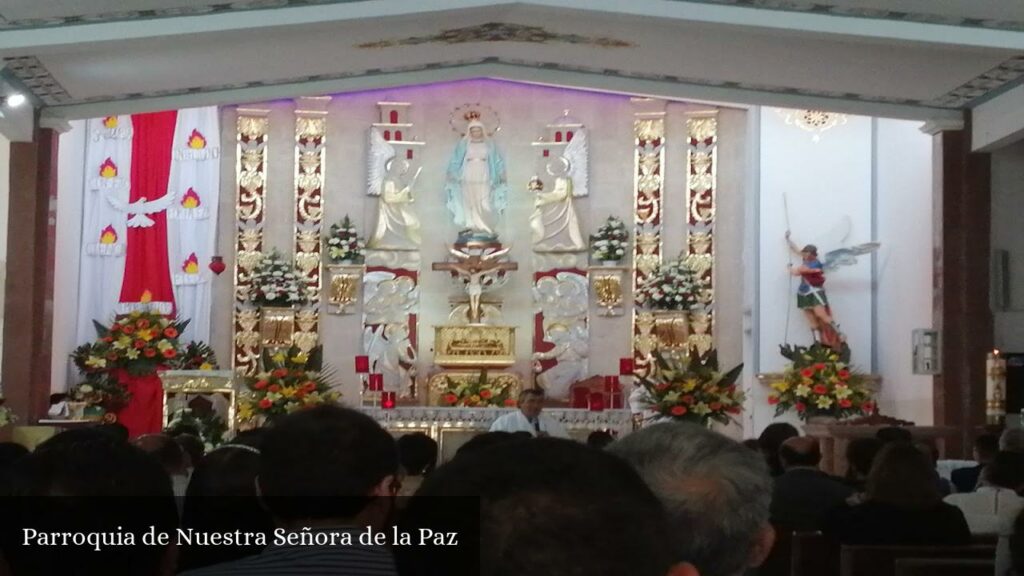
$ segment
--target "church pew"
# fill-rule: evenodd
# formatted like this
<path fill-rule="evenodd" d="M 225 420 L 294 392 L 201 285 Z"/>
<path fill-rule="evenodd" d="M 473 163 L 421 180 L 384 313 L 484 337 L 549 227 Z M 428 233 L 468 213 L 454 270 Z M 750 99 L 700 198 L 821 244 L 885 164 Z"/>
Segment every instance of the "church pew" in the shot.
<path fill-rule="evenodd" d="M 992 560 L 995 555 L 995 547 L 990 545 L 976 545 L 949 547 L 935 546 L 857 546 L 843 545 L 840 550 L 840 576 L 891 576 L 895 574 L 895 564 L 897 559 L 906 558 L 951 559 L 977 559 Z"/>
<path fill-rule="evenodd" d="M 995 569 L 994 559 L 946 559 L 924 558 L 900 558 L 895 561 L 895 576 L 991 576 Z"/>
<path fill-rule="evenodd" d="M 820 532 L 797 532 L 792 535 L 791 544 L 791 563 L 790 576 L 828 576 L 834 573 L 835 568 L 835 554 L 834 545 L 829 543 Z"/>

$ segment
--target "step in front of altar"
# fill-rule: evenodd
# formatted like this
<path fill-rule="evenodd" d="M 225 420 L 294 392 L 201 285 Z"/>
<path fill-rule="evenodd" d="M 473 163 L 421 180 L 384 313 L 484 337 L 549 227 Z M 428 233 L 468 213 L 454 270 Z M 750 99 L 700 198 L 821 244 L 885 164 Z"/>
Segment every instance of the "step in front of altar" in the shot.
<path fill-rule="evenodd" d="M 450 460 L 458 448 L 474 436 L 488 431 L 495 419 L 518 409 L 441 407 L 425 406 L 400 406 L 393 409 L 363 407 L 362 411 L 372 417 L 395 436 L 418 432 L 426 433 L 439 443 L 439 462 Z M 628 410 L 615 410 L 595 411 L 576 409 L 545 408 L 543 414 L 561 423 L 573 439 L 582 442 L 595 430 L 608 430 L 621 437 L 633 430 L 632 417 Z"/>

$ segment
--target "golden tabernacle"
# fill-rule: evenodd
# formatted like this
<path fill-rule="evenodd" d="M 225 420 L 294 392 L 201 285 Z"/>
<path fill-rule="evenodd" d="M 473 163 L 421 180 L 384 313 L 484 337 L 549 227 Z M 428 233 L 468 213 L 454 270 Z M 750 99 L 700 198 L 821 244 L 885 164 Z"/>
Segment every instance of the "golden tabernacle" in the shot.
<path fill-rule="evenodd" d="M 492 326 L 475 324 L 471 325 L 435 326 L 435 363 L 442 367 L 466 367 L 497 368 L 508 367 L 515 363 L 515 326 Z"/>

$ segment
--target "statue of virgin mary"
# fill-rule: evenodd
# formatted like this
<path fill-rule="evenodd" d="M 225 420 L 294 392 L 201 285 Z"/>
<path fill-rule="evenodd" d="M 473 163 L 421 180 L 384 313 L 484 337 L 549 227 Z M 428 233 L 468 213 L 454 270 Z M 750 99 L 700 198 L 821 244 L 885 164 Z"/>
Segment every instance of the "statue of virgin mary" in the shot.
<path fill-rule="evenodd" d="M 460 227 L 459 240 L 493 241 L 497 239 L 497 220 L 507 207 L 508 190 L 503 159 L 493 140 L 486 135 L 485 126 L 479 119 L 479 114 L 471 112 L 466 115 L 468 122 L 466 132 L 453 151 L 447 170 L 447 181 L 445 187 L 447 206 L 453 217 L 455 224 Z"/>

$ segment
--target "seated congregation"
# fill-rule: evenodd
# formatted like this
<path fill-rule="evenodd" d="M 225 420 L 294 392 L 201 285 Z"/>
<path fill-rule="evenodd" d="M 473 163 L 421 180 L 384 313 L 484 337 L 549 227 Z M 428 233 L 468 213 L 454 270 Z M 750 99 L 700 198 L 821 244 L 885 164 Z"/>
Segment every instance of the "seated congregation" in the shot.
<path fill-rule="evenodd" d="M 616 440 L 597 433 L 588 444 L 500 431 L 485 433 L 462 446 L 452 460 L 439 466 L 437 444 L 423 433 L 393 437 L 369 416 L 343 407 L 324 405 L 290 414 L 267 428 L 244 432 L 209 453 L 186 426 L 130 441 L 117 424 L 64 431 L 30 452 L 11 444 L 0 445 L 0 490 L 3 500 L 0 575 L 68 574 L 225 576 L 232 575 L 605 575 L 664 576 L 817 575 L 1024 574 L 1024 497 L 1024 432 L 1010 430 L 1000 439 L 982 435 L 976 442 L 977 468 L 957 470 L 951 483 L 939 477 L 931 447 L 914 444 L 904 430 L 895 428 L 849 443 L 845 478 L 821 472 L 819 443 L 786 424 L 773 424 L 756 440 L 742 444 L 700 426 L 676 422 L 655 424 Z M 56 547 L 45 545 L 46 534 L 77 530 L 108 534 L 103 542 Z M 179 535 L 163 545 L 125 545 L 125 535 L 150 530 Z M 359 536 L 368 529 L 387 538 L 366 542 Z M 221 534 L 221 546 L 202 540 L 201 534 Z M 21 528 L 36 530 L 30 539 Z"/>

